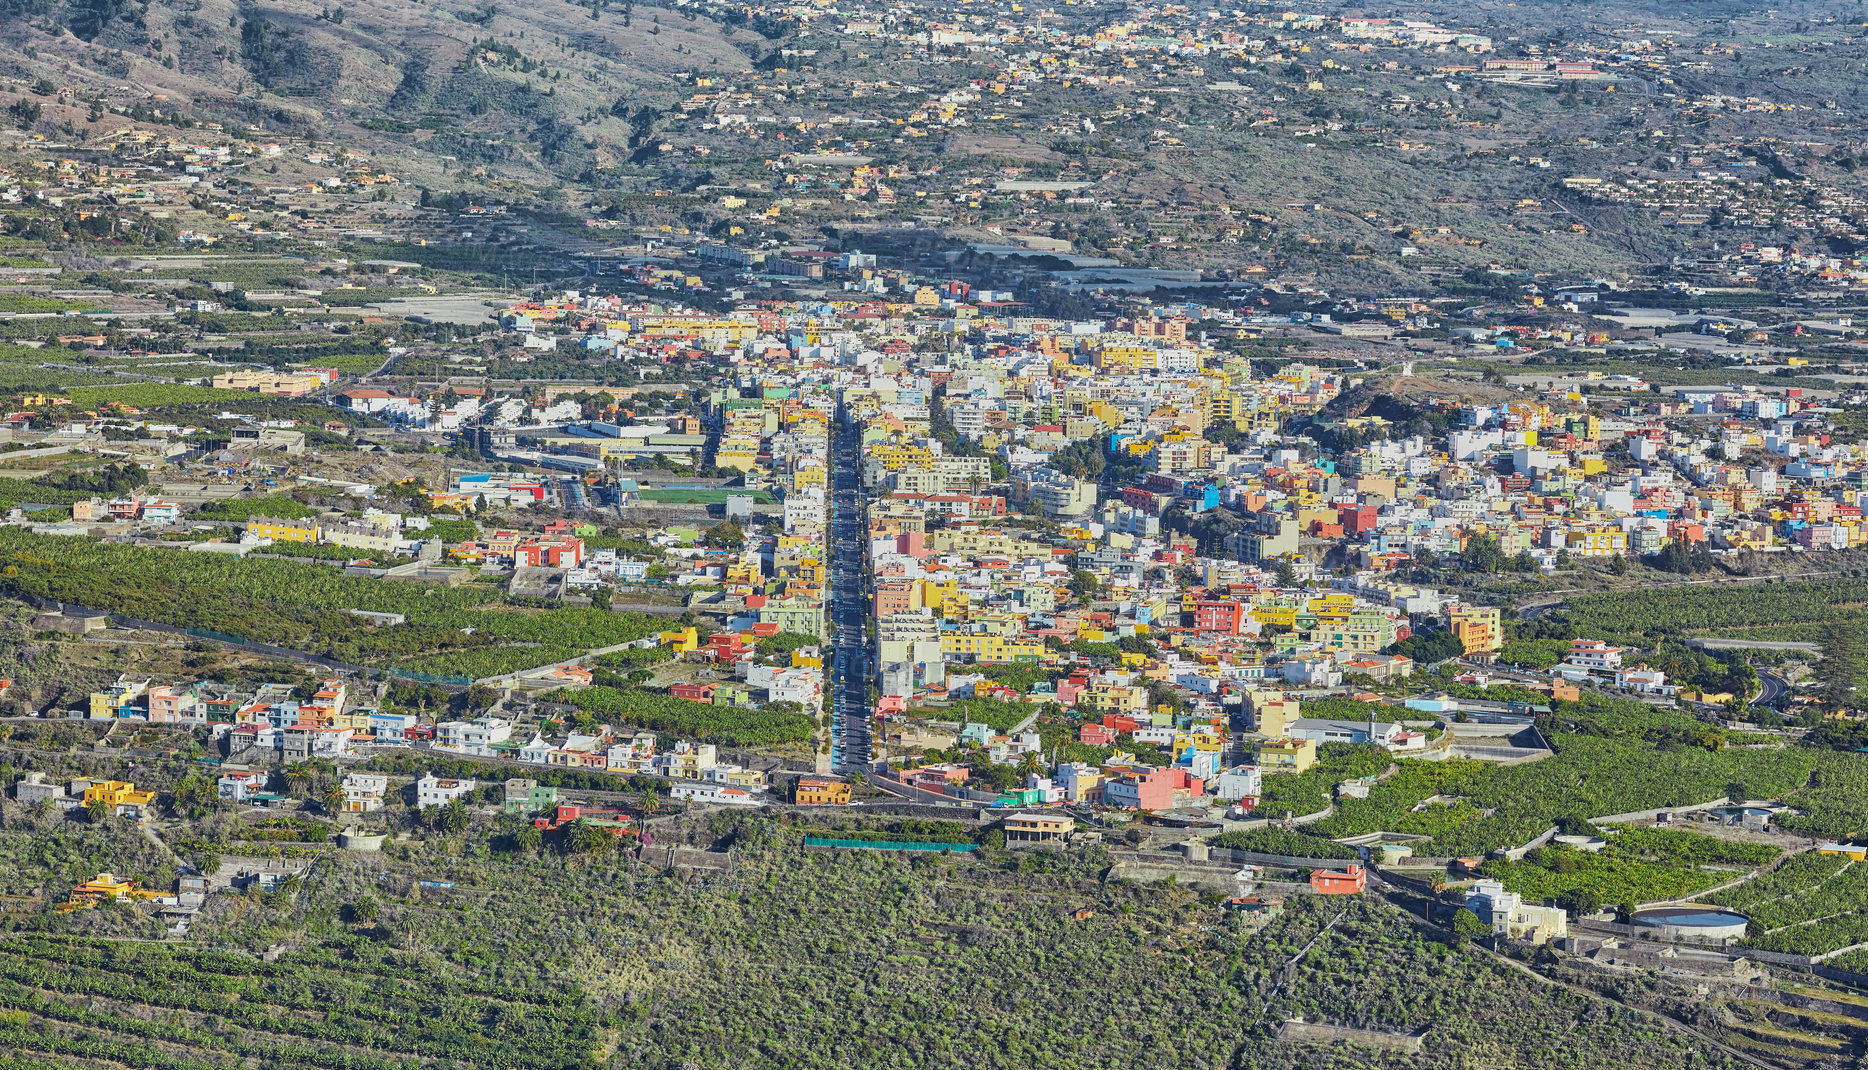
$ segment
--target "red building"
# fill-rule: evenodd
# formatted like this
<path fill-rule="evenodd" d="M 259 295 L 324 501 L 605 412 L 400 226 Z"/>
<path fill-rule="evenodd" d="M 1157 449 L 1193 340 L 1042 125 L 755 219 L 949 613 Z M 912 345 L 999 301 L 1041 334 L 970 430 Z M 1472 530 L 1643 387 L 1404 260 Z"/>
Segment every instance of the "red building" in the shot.
<path fill-rule="evenodd" d="M 669 691 L 673 697 L 698 702 L 711 704 L 712 698 L 716 685 L 712 684 L 681 683 L 672 686 Z"/>
<path fill-rule="evenodd" d="M 1344 533 L 1351 536 L 1357 536 L 1375 529 L 1378 525 L 1378 511 L 1374 506 L 1339 507 L 1338 514 Z"/>
<path fill-rule="evenodd" d="M 1350 864 L 1343 871 L 1327 870 L 1316 870 L 1311 873 L 1310 883 L 1318 894 L 1361 894 L 1366 888 L 1366 874 L 1359 864 Z"/>
<path fill-rule="evenodd" d="M 1164 768 L 1141 768 L 1106 782 L 1103 789 L 1104 801 L 1110 806 L 1142 810 L 1163 810 L 1175 808 L 1178 796 L 1201 796 L 1205 785 L 1201 778 L 1190 776 L 1185 769 L 1178 767 Z"/>
<path fill-rule="evenodd" d="M 630 831 L 633 820 L 627 813 L 617 810 L 593 809 L 570 803 L 560 803 L 551 817 L 535 818 L 533 823 L 537 828 L 548 833 L 560 831 L 564 826 L 580 820 L 586 824 L 603 829 L 617 836 L 625 835 Z"/>
<path fill-rule="evenodd" d="M 716 661 L 732 663 L 749 653 L 751 649 L 739 632 L 723 632 L 710 635 L 703 649 L 706 656 Z"/>
<path fill-rule="evenodd" d="M 514 566 L 562 568 L 576 568 L 582 563 L 584 552 L 583 539 L 573 536 L 549 536 L 527 539 L 513 549 Z"/>
<path fill-rule="evenodd" d="M 1240 635 L 1244 619 L 1244 604 L 1235 601 L 1203 600 L 1195 603 L 1194 623 L 1195 629 L 1202 634 Z"/>
<path fill-rule="evenodd" d="M 1102 719 L 1102 726 L 1113 735 L 1118 735 L 1126 733 L 1131 734 L 1138 730 L 1140 726 L 1138 721 L 1130 717 L 1113 714 L 1106 714 Z"/>

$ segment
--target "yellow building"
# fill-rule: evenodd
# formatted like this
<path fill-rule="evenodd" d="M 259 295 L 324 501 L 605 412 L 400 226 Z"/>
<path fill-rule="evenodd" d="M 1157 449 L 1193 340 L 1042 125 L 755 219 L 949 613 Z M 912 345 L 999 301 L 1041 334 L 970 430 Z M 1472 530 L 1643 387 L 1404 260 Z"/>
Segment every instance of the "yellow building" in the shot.
<path fill-rule="evenodd" d="M 1286 773 L 1301 774 L 1315 765 L 1317 744 L 1314 739 L 1283 739 L 1266 742 L 1259 747 L 1259 763 L 1263 773 Z"/>
<path fill-rule="evenodd" d="M 246 529 L 247 534 L 271 539 L 277 542 L 289 542 L 314 544 L 318 541 L 319 529 L 317 522 L 312 519 L 289 520 L 256 515 L 249 518 Z"/>
<path fill-rule="evenodd" d="M 1090 685 L 1080 696 L 1077 703 L 1080 708 L 1097 713 L 1111 713 L 1132 714 L 1145 712 L 1148 707 L 1148 690 L 1143 686 L 1117 684 L 1098 681 Z"/>
<path fill-rule="evenodd" d="M 1627 534 L 1619 530 L 1594 531 L 1571 532 L 1566 535 L 1567 550 L 1572 556 L 1585 557 L 1607 557 L 1626 553 Z"/>
<path fill-rule="evenodd" d="M 1266 626 L 1279 626 L 1287 628 L 1295 628 L 1299 609 L 1294 603 L 1267 602 L 1253 606 L 1251 617 Z"/>
<path fill-rule="evenodd" d="M 895 472 L 905 467 L 921 468 L 933 466 L 934 461 L 933 454 L 926 447 L 891 445 L 877 445 L 868 450 L 868 459 L 880 464 L 888 471 Z"/>
<path fill-rule="evenodd" d="M 659 632 L 661 644 L 671 647 L 677 655 L 693 652 L 698 649 L 698 639 L 697 628 L 689 626 L 678 630 Z"/>
<path fill-rule="evenodd" d="M 1272 738 L 1281 738 L 1286 734 L 1289 724 L 1301 717 L 1299 700 L 1281 692 L 1271 691 L 1249 692 L 1247 698 L 1253 713 L 1255 730 L 1259 733 Z"/>
<path fill-rule="evenodd" d="M 1494 653 L 1502 648 L 1502 629 L 1499 607 L 1459 605 L 1449 609 L 1450 630 L 1463 643 L 1464 654 Z"/>
<path fill-rule="evenodd" d="M 988 634 L 954 634 L 942 636 L 941 643 L 943 657 L 970 655 L 980 662 L 999 663 L 1023 660 L 1036 661 L 1044 655 L 1044 648 L 1041 644 L 1021 642 L 1000 635 Z"/>
<path fill-rule="evenodd" d="M 120 878 L 110 872 L 100 872 L 92 879 L 73 888 L 69 901 L 75 904 L 88 904 L 103 900 L 132 898 L 136 893 L 135 880 L 127 878 Z"/>
<path fill-rule="evenodd" d="M 143 808 L 149 805 L 155 797 L 155 792 L 138 792 L 133 782 L 117 781 L 100 781 L 91 783 L 84 791 L 83 804 L 88 807 L 96 802 L 102 802 L 115 815 L 141 819 Z"/>
<path fill-rule="evenodd" d="M 1109 343 L 1096 346 L 1092 353 L 1097 370 L 1116 372 L 1130 372 L 1155 369 L 1159 362 L 1159 354 L 1154 348 L 1140 345 Z"/>

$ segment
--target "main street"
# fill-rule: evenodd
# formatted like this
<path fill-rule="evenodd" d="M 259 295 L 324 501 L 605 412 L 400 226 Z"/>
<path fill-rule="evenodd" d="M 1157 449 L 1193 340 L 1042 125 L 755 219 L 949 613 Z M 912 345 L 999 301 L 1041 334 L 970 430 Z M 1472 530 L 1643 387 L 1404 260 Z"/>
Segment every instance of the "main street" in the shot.
<path fill-rule="evenodd" d="M 837 631 L 828 685 L 832 698 L 832 764 L 837 770 L 869 772 L 871 766 L 873 718 L 868 701 L 867 686 L 870 676 L 867 623 L 871 600 L 865 577 L 866 531 L 860 473 L 860 438 L 840 422 L 833 432 L 833 470 L 830 508 L 831 614 Z"/>

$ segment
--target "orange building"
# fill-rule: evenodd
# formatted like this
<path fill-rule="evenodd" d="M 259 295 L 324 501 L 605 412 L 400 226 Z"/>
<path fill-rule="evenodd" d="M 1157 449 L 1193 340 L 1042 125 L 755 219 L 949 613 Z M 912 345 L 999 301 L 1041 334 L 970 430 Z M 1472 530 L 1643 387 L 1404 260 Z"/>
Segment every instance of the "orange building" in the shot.
<path fill-rule="evenodd" d="M 796 783 L 793 802 L 799 805 L 848 805 L 851 800 L 851 786 L 847 782 L 818 778 L 799 778 Z"/>

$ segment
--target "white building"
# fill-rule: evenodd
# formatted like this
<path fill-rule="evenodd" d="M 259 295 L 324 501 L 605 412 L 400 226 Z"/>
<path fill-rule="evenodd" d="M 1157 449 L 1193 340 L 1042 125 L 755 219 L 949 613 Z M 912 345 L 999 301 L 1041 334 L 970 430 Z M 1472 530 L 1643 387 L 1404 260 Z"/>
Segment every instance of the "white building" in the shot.
<path fill-rule="evenodd" d="M 467 721 L 449 721 L 436 724 L 435 746 L 478 756 L 492 756 L 494 744 L 504 742 L 510 738 L 512 730 L 511 722 L 501 718 L 483 716 Z"/>
<path fill-rule="evenodd" d="M 417 809 L 426 809 L 444 805 L 474 790 L 477 782 L 472 779 L 440 779 L 430 773 L 417 780 Z"/>
<path fill-rule="evenodd" d="M 238 803 L 246 801 L 251 795 L 263 792 L 267 781 L 265 774 L 248 772 L 226 773 L 219 777 L 217 784 L 217 797 Z"/>
<path fill-rule="evenodd" d="M 350 773 L 340 782 L 343 795 L 341 810 L 346 813 L 369 813 L 381 810 L 388 790 L 389 779 L 386 774 Z"/>
<path fill-rule="evenodd" d="M 740 806 L 759 806 L 759 798 L 747 789 L 709 782 L 685 782 L 672 786 L 670 794 L 672 798 L 698 803 Z"/>
<path fill-rule="evenodd" d="M 1240 765 L 1220 772 L 1215 788 L 1216 797 L 1226 801 L 1237 801 L 1248 798 L 1256 799 L 1262 795 L 1262 773 L 1260 767 L 1255 765 Z"/>
<path fill-rule="evenodd" d="M 1465 906 L 1490 926 L 1495 935 L 1512 940 L 1524 939 L 1537 944 L 1567 936 L 1567 913 L 1560 907 L 1525 904 L 1519 894 L 1506 891 L 1502 882 L 1494 880 L 1476 881 L 1468 893 Z"/>

